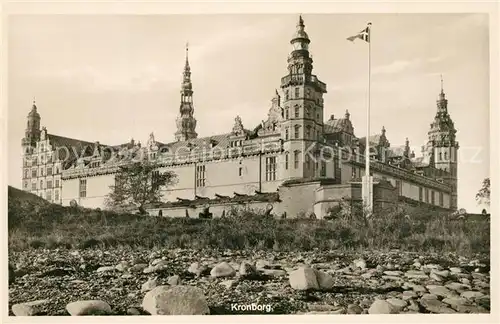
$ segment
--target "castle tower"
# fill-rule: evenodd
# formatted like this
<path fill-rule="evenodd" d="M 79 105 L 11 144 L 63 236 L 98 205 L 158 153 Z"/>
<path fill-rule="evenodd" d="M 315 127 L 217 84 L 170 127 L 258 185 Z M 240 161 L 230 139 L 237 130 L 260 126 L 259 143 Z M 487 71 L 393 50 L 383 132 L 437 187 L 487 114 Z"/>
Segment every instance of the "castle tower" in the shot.
<path fill-rule="evenodd" d="M 188 57 L 188 45 L 186 45 L 186 58 L 184 70 L 183 75 L 183 80 L 181 88 L 181 93 L 180 116 L 176 119 L 177 131 L 175 134 L 176 141 L 186 141 L 192 139 L 197 138 L 197 134 L 195 130 L 197 121 L 194 117 L 193 94 L 191 79 L 191 75 Z"/>
<path fill-rule="evenodd" d="M 31 153 L 32 148 L 36 146 L 36 142 L 40 140 L 40 136 L 41 132 L 40 127 L 40 123 L 41 117 L 37 111 L 37 107 L 34 99 L 32 108 L 27 117 L 27 127 L 25 131 L 25 136 L 22 140 L 22 144 L 24 153 Z"/>
<path fill-rule="evenodd" d="M 457 209 L 457 188 L 458 154 L 459 144 L 456 140 L 456 130 L 453 122 L 447 110 L 448 104 L 443 88 L 443 81 L 441 78 L 441 90 L 437 102 L 437 112 L 428 132 L 428 140 L 427 149 L 430 154 L 431 165 L 438 169 L 445 170 L 448 174 L 443 179 L 445 183 L 451 185 L 452 191 L 450 203 L 450 207 L 455 210 Z"/>
<path fill-rule="evenodd" d="M 303 19 L 300 15 L 295 32 L 290 42 L 293 48 L 288 57 L 288 74 L 281 79 L 281 88 L 284 95 L 282 102 L 282 106 L 284 110 L 282 127 L 282 136 L 286 157 L 285 178 L 306 178 L 315 177 L 318 166 L 309 154 L 315 150 L 309 150 L 319 142 L 323 132 L 323 95 L 326 91 L 326 84 L 322 82 L 312 73 L 313 61 L 308 49 L 310 40 L 306 32 Z"/>

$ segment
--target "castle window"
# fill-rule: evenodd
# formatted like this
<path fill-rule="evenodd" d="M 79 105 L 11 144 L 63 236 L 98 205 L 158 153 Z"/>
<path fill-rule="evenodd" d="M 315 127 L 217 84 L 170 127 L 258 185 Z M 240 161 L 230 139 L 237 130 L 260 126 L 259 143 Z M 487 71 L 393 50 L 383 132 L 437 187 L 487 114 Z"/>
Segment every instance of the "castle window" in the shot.
<path fill-rule="evenodd" d="M 398 195 L 402 195 L 402 184 L 400 180 L 396 180 L 396 186 L 398 194 Z"/>
<path fill-rule="evenodd" d="M 42 142 L 40 149 L 41 147 L 41 152 L 45 151 L 44 150 L 44 145 Z"/>
<path fill-rule="evenodd" d="M 300 151 L 295 151 L 294 154 L 294 167 L 296 170 L 299 166 L 299 161 Z"/>
<path fill-rule="evenodd" d="M 300 92 L 299 87 L 296 87 L 295 90 L 295 98 L 299 98 L 300 94 Z"/>
<path fill-rule="evenodd" d="M 56 165 L 55 170 L 56 175 L 58 172 L 59 174 L 59 169 Z"/>
<path fill-rule="evenodd" d="M 43 180 L 40 180 L 40 189 L 44 189 L 43 183 L 44 184 Z"/>
<path fill-rule="evenodd" d="M 158 186 L 157 181 L 159 177 L 159 171 L 153 171 L 151 176 L 152 178 L 152 185 L 153 189 L 157 188 L 159 185 Z"/>
<path fill-rule="evenodd" d="M 57 178 L 55 181 L 55 187 L 59 187 L 59 181 Z"/>
<path fill-rule="evenodd" d="M 294 136 L 297 140 L 299 137 L 299 135 L 300 125 L 295 125 L 294 128 Z"/>
<path fill-rule="evenodd" d="M 24 189 L 27 189 L 28 187 L 28 182 L 26 181 L 24 181 L 23 186 Z"/>
<path fill-rule="evenodd" d="M 43 154 L 40 158 L 41 160 L 41 164 L 44 164 L 44 158 Z"/>
<path fill-rule="evenodd" d="M 241 167 L 239 167 L 239 176 L 243 176 L 242 175 L 243 168 Z"/>
<path fill-rule="evenodd" d="M 425 188 L 425 202 L 428 203 L 429 201 L 429 189 L 427 188 Z"/>
<path fill-rule="evenodd" d="M 321 165 L 320 176 L 322 177 L 326 177 L 326 163 L 325 161 L 321 161 Z"/>
<path fill-rule="evenodd" d="M 289 156 L 288 152 L 285 156 L 285 169 L 288 170 L 289 162 Z"/>
<path fill-rule="evenodd" d="M 439 159 L 437 160 L 441 161 L 442 159 L 442 152 L 439 152 Z"/>
<path fill-rule="evenodd" d="M 79 196 L 80 198 L 84 198 L 86 197 L 87 181 L 86 179 L 80 179 L 79 186 Z"/>
<path fill-rule="evenodd" d="M 306 168 L 309 170 L 311 168 L 310 157 L 311 156 L 307 155 L 305 156 L 306 160 Z"/>
<path fill-rule="evenodd" d="M 52 182 L 53 181 L 49 180 L 47 182 L 47 189 L 52 189 Z"/>
<path fill-rule="evenodd" d="M 285 92 L 285 100 L 289 100 L 289 91 L 288 88 Z"/>
<path fill-rule="evenodd" d="M 57 203 L 59 200 L 59 191 L 57 190 L 55 190 L 54 194 L 54 198 Z"/>
<path fill-rule="evenodd" d="M 356 168 L 354 167 L 352 167 L 351 176 L 351 178 L 354 178 L 352 179 L 356 178 Z"/>
<path fill-rule="evenodd" d="M 306 93 L 306 97 L 309 98 L 311 97 L 311 89 L 309 88 L 307 88 Z"/>
<path fill-rule="evenodd" d="M 37 157 L 35 157 L 37 156 L 33 157 L 33 161 L 32 165 L 37 165 L 38 161 Z"/>
<path fill-rule="evenodd" d="M 50 168 L 47 168 L 47 176 L 51 176 L 52 175 L 52 171 L 53 171 L 52 167 L 48 167 Z"/>
<path fill-rule="evenodd" d="M 444 160 L 447 161 L 448 159 L 447 152 L 444 152 Z"/>
<path fill-rule="evenodd" d="M 29 176 L 29 169 L 25 169 L 24 172 L 24 178 L 28 178 Z"/>
<path fill-rule="evenodd" d="M 289 140 L 289 129 L 287 126 L 285 129 L 285 140 Z"/>
<path fill-rule="evenodd" d="M 196 166 L 196 173 L 195 177 L 196 187 L 204 187 L 206 183 L 206 165 Z"/>
<path fill-rule="evenodd" d="M 310 137 L 311 133 L 311 127 L 309 124 L 306 128 L 306 137 L 308 140 L 311 136 Z"/>
<path fill-rule="evenodd" d="M 272 181 L 276 180 L 276 157 L 274 156 L 272 157 L 266 157 L 266 181 Z"/>
<path fill-rule="evenodd" d="M 295 106 L 294 107 L 294 114 L 295 118 L 299 118 L 299 106 L 297 105 Z"/>
<path fill-rule="evenodd" d="M 32 184 L 32 190 L 36 190 L 37 188 L 36 184 L 37 185 L 36 181 L 35 183 L 34 181 Z"/>
<path fill-rule="evenodd" d="M 46 194 L 46 200 L 48 200 L 48 201 L 52 202 L 52 193 L 51 191 L 47 191 Z"/>
<path fill-rule="evenodd" d="M 40 171 L 40 175 L 43 176 L 44 176 L 44 168 L 41 168 Z"/>
<path fill-rule="evenodd" d="M 433 204 L 434 206 L 435 202 L 435 191 L 431 191 L 431 204 Z"/>
<path fill-rule="evenodd" d="M 285 109 L 285 119 L 289 119 L 289 109 L 287 106 Z"/>
<path fill-rule="evenodd" d="M 443 194 L 441 191 L 439 194 L 439 206 L 441 206 L 441 208 L 444 204 Z"/>
<path fill-rule="evenodd" d="M 423 188 L 421 187 L 419 187 L 419 201 L 422 201 L 423 199 Z"/>

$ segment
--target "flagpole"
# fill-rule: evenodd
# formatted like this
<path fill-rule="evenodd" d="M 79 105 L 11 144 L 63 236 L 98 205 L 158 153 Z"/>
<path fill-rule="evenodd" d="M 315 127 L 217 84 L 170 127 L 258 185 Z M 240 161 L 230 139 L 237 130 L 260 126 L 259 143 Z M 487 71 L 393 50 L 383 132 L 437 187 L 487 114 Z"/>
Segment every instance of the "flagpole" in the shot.
<path fill-rule="evenodd" d="M 369 201 L 365 201 L 368 217 L 372 211 L 372 195 L 373 197 L 372 184 L 370 174 L 370 125 L 371 91 L 371 21 L 368 24 L 368 92 L 367 115 L 367 133 L 366 140 L 365 161 L 365 165 L 366 195 L 365 199 Z"/>

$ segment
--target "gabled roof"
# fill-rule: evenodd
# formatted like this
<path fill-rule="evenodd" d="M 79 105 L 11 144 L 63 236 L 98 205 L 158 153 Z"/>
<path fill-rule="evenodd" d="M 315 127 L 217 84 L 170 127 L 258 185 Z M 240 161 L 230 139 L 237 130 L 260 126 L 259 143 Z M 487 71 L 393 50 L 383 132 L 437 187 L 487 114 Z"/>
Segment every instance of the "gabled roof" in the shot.
<path fill-rule="evenodd" d="M 331 119 L 327 120 L 324 124 L 324 131 L 327 135 L 328 134 L 339 132 L 345 132 L 351 134 L 355 133 L 354 132 L 352 123 L 349 119 L 345 118 L 341 118 L 339 119 Z"/>
<path fill-rule="evenodd" d="M 53 149 L 57 150 L 58 157 L 63 161 L 63 170 L 71 165 L 77 160 L 79 156 L 89 156 L 93 155 L 95 143 L 76 139 L 61 136 L 52 134 L 47 134 L 48 139 L 50 144 L 52 145 Z M 61 147 L 65 147 L 68 153 L 66 153 L 60 150 Z M 69 156 L 65 156 L 65 154 L 69 154 Z"/>

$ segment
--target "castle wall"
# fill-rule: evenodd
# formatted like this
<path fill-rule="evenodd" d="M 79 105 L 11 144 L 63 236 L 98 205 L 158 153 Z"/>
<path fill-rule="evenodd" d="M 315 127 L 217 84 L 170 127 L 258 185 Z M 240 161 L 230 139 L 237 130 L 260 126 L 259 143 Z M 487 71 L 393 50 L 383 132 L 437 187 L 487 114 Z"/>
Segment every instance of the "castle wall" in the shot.
<path fill-rule="evenodd" d="M 105 208 L 105 198 L 110 191 L 110 186 L 114 185 L 114 180 L 115 178 L 113 174 L 109 174 L 105 175 L 100 175 L 91 177 L 68 179 L 64 180 L 62 191 L 62 205 L 69 205 L 71 200 L 75 200 L 79 205 L 88 208 Z M 85 197 L 80 197 L 80 180 L 86 180 L 86 193 Z"/>

